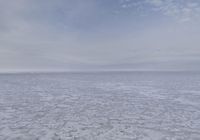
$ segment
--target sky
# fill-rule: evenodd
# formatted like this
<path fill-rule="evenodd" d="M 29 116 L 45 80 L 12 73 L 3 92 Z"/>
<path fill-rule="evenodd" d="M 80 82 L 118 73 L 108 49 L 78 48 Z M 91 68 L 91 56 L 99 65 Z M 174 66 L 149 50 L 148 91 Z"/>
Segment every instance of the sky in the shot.
<path fill-rule="evenodd" d="M 198 0 L 0 0 L 0 71 L 19 71 L 62 70 L 66 71 L 71 70 L 200 70 L 200 1 Z"/>

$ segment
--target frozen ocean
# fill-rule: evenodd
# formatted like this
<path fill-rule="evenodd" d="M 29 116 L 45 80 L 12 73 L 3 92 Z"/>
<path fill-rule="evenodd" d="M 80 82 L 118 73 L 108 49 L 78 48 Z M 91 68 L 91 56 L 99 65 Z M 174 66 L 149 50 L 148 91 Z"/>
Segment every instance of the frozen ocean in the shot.
<path fill-rule="evenodd" d="M 38 73 L 0 74 L 0 140 L 200 140 L 200 73 L 196 72 L 90 72 L 77 73 Z"/>

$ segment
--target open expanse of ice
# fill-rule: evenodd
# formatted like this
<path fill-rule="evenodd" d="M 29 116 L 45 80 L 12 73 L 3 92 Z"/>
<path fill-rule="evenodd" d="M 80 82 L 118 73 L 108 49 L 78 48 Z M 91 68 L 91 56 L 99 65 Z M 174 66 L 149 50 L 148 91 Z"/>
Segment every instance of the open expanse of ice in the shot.
<path fill-rule="evenodd" d="M 200 140 L 200 73 L 184 72 L 94 72 L 92 73 L 72 73 L 26 74 L 0 74 L 0 140 Z"/>

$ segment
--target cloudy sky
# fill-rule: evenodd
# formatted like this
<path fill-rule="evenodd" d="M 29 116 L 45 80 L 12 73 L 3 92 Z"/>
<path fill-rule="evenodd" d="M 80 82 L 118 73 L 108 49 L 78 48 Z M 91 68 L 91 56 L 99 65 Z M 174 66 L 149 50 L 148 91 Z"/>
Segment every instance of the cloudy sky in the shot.
<path fill-rule="evenodd" d="M 200 0 L 0 0 L 0 71 L 29 70 L 79 70 L 114 69 L 143 70 L 200 70 Z"/>

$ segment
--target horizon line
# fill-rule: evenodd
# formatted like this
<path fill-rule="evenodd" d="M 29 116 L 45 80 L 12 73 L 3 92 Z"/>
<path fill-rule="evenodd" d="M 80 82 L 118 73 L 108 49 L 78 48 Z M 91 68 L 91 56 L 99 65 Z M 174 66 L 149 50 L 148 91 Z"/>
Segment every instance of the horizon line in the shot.
<path fill-rule="evenodd" d="M 165 69 L 161 70 L 160 68 L 160 70 L 152 69 L 145 69 L 147 70 L 141 69 L 99 69 L 93 70 L 89 69 L 85 70 L 80 70 L 76 69 L 72 70 L 50 70 L 42 69 L 44 70 L 39 69 L 35 70 L 24 70 L 20 69 L 22 70 L 0 70 L 0 74 L 43 74 L 48 73 L 46 74 L 50 73 L 48 74 L 55 73 L 92 73 L 109 72 L 200 72 L 200 70 L 175 70 Z"/>

